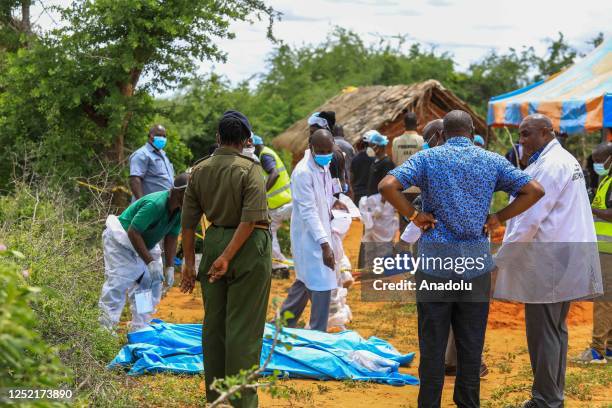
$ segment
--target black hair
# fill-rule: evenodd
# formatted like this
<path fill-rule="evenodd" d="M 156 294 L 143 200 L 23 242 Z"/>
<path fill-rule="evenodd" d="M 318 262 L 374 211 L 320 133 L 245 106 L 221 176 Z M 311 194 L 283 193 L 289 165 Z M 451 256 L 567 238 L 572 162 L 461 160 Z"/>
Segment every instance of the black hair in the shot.
<path fill-rule="evenodd" d="M 236 145 L 241 143 L 251 137 L 251 133 L 245 126 L 241 121 L 236 118 L 232 117 L 225 117 L 220 120 L 218 127 L 218 131 L 220 142 L 223 144 L 232 145 Z"/>
<path fill-rule="evenodd" d="M 455 136 L 468 135 L 472 134 L 474 130 L 473 123 L 471 116 L 467 112 L 460 110 L 453 110 L 445 115 L 443 119 L 444 132 L 445 132 L 447 136 Z"/>
<path fill-rule="evenodd" d="M 329 130 L 332 131 L 334 128 L 336 121 L 335 112 L 333 111 L 323 111 L 319 113 L 319 117 L 325 119 L 328 123 Z"/>
<path fill-rule="evenodd" d="M 409 111 L 404 114 L 404 119 L 405 129 L 408 130 L 416 130 L 418 123 L 417 117 L 415 113 L 410 111 Z"/>
<path fill-rule="evenodd" d="M 207 155 L 212 155 L 214 152 L 219 146 L 217 143 L 213 143 L 215 144 L 210 145 L 207 150 Z"/>

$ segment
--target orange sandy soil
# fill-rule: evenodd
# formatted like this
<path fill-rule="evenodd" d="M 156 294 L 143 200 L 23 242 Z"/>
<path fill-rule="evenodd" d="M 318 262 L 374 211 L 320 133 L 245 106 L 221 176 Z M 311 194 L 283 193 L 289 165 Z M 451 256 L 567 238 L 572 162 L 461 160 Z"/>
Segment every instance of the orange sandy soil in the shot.
<path fill-rule="evenodd" d="M 522 304 L 492 302 L 489 318 L 484 355 L 490 372 L 481 382 L 481 402 L 483 407 L 513 407 L 528 398 L 531 381 L 531 373 L 524 328 L 524 310 Z M 378 384 L 334 381 L 288 380 L 280 382 L 290 397 L 272 399 L 268 393 L 260 391 L 260 407 L 416 407 L 418 386 L 398 387 Z M 418 376 L 418 347 L 416 314 L 414 304 L 401 304 L 385 302 L 363 302 L 360 298 L 360 291 L 358 283 L 349 289 L 349 303 L 353 312 L 353 320 L 348 327 L 359 332 L 365 338 L 374 335 L 390 341 L 401 352 L 417 351 L 417 356 L 412 366 L 400 370 Z M 612 393 L 609 387 L 596 384 L 583 385 L 581 379 L 603 375 L 610 379 L 610 367 L 590 367 L 569 364 L 567 376 L 573 376 L 570 395 L 566 395 L 566 407 L 612 407 Z M 201 322 L 203 317 L 202 299 L 198 289 L 191 295 L 183 295 L 175 286 L 162 301 L 157 317 L 170 322 L 185 323 Z M 569 357 L 578 354 L 589 344 L 592 320 L 592 306 L 589 302 L 573 303 L 568 319 L 570 340 Z M 352 264 L 356 265 L 362 228 L 360 223 L 354 222 L 344 241 L 344 245 Z M 272 317 L 272 302 L 275 298 L 282 301 L 292 280 L 273 280 L 269 313 Z M 455 377 L 446 377 L 442 403 L 443 408 L 455 406 L 451 400 Z M 302 320 L 307 322 L 308 314 L 307 310 Z"/>

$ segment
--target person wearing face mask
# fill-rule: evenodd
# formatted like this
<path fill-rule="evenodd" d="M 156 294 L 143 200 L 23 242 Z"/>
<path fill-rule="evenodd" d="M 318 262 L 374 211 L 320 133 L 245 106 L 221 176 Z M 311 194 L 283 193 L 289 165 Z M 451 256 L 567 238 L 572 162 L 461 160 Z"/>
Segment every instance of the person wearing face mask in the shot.
<path fill-rule="evenodd" d="M 258 139 L 262 139 L 257 135 L 253 134 L 251 134 L 251 136 L 247 141 L 244 148 L 242 150 L 242 154 L 258 162 L 260 161 L 259 158 L 256 153 L 256 149 L 254 144 L 254 140 Z"/>
<path fill-rule="evenodd" d="M 337 286 L 336 274 L 334 270 L 336 262 L 332 246 L 332 234 L 331 229 L 332 209 L 346 210 L 346 206 L 333 197 L 332 179 L 329 168 L 332 159 L 334 142 L 331 132 L 325 129 L 318 129 L 311 134 L 309 141 L 309 148 L 291 174 L 291 189 L 293 200 L 290 231 L 292 251 L 296 277 L 281 308 L 281 314 L 288 310 L 294 315 L 287 323 L 289 327 L 295 327 L 309 300 L 311 304 L 309 328 L 313 330 L 327 331 L 331 293 Z"/>
<path fill-rule="evenodd" d="M 364 233 L 362 237 L 358 264 L 359 268 L 368 267 L 371 263 L 371 258 L 392 251 L 392 242 L 399 225 L 394 207 L 381 196 L 378 191 L 378 184 L 395 166 L 386 153 L 388 138 L 377 132 L 369 137 L 369 144 L 375 154 L 375 159 L 370 168 L 368 180 L 367 196 L 362 197 L 359 203 L 359 209 L 364 226 Z"/>
<path fill-rule="evenodd" d="M 287 259 L 282 252 L 280 246 L 277 236 L 277 232 L 283 221 L 290 219 L 292 208 L 292 199 L 290 187 L 290 177 L 283 162 L 278 154 L 274 150 L 269 147 L 264 145 L 263 138 L 253 134 L 252 141 L 255 150 L 254 154 L 260 162 L 266 175 L 266 186 L 268 206 L 271 219 L 272 251 L 273 264 L 272 265 L 272 274 L 274 278 L 289 279 L 289 271 L 287 267 Z"/>
<path fill-rule="evenodd" d="M 204 362 L 206 401 L 215 401 L 220 394 L 211 388 L 213 381 L 259 365 L 263 333 L 271 283 L 271 241 L 264 174 L 260 164 L 241 154 L 251 134 L 251 126 L 246 116 L 236 110 L 225 111 L 218 125 L 217 136 L 219 147 L 211 155 L 192 168 L 190 183 L 185 193 L 182 219 L 184 260 L 181 287 L 182 292 L 192 293 L 197 278 L 200 282 L 204 304 L 204 327 L 202 345 L 207 354 Z M 195 230 L 203 214 L 211 224 L 204 235 L 204 251 L 197 275 L 195 269 Z M 258 407 L 257 391 L 251 389 L 241 391 L 241 396 L 229 401 L 233 406 L 246 407 Z"/>
<path fill-rule="evenodd" d="M 167 190 L 172 187 L 174 176 L 174 168 L 163 149 L 167 146 L 166 128 L 160 124 L 156 124 L 150 129 L 147 143 L 134 152 L 129 158 L 130 168 L 129 184 L 132 195 L 132 203 L 143 196 L 155 192 Z"/>
<path fill-rule="evenodd" d="M 605 300 L 596 300 L 593 304 L 593 325 L 592 340 L 590 346 L 572 361 L 582 363 L 603 364 L 612 360 L 612 304 L 610 300 L 612 293 L 611 271 L 612 263 L 612 175 L 610 171 L 612 164 L 612 143 L 607 142 L 599 145 L 594 149 L 592 154 L 594 171 L 601 178 L 592 203 L 592 211 L 595 223 L 604 288 L 604 294 Z"/>

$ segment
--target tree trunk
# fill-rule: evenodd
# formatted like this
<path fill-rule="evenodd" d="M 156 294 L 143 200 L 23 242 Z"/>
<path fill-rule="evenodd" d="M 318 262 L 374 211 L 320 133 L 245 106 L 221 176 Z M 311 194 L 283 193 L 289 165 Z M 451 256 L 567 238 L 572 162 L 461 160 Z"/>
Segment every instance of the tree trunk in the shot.
<path fill-rule="evenodd" d="M 21 16 L 22 14 L 21 23 L 21 29 L 24 33 L 29 34 L 31 33 L 30 9 L 31 5 L 31 0 L 22 0 L 21 3 Z"/>

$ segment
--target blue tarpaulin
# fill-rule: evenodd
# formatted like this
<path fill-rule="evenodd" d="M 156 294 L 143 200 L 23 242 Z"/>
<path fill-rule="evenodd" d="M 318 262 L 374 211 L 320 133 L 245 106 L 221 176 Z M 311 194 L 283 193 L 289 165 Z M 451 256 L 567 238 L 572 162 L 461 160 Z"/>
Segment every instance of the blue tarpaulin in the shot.
<path fill-rule="evenodd" d="M 282 376 L 323 380 L 347 380 L 370 381 L 395 385 L 418 385 L 418 379 L 410 374 L 399 373 L 399 366 L 408 366 L 414 357 L 414 353 L 401 354 L 387 341 L 374 337 L 366 340 L 354 331 L 345 331 L 333 334 L 301 329 L 292 329 L 284 328 L 279 338 L 281 342 L 291 345 L 290 350 L 281 345 L 276 347 L 265 374 L 271 375 L 274 370 L 278 370 Z M 203 372 L 203 358 L 201 342 L 202 324 L 173 324 L 155 320 L 154 324 L 142 330 L 128 334 L 128 345 L 124 346 L 108 367 L 112 368 L 121 367 L 129 368 L 129 375 L 163 372 L 185 374 L 194 374 Z M 266 324 L 261 359 L 262 365 L 269 353 L 275 329 L 273 325 Z"/>

